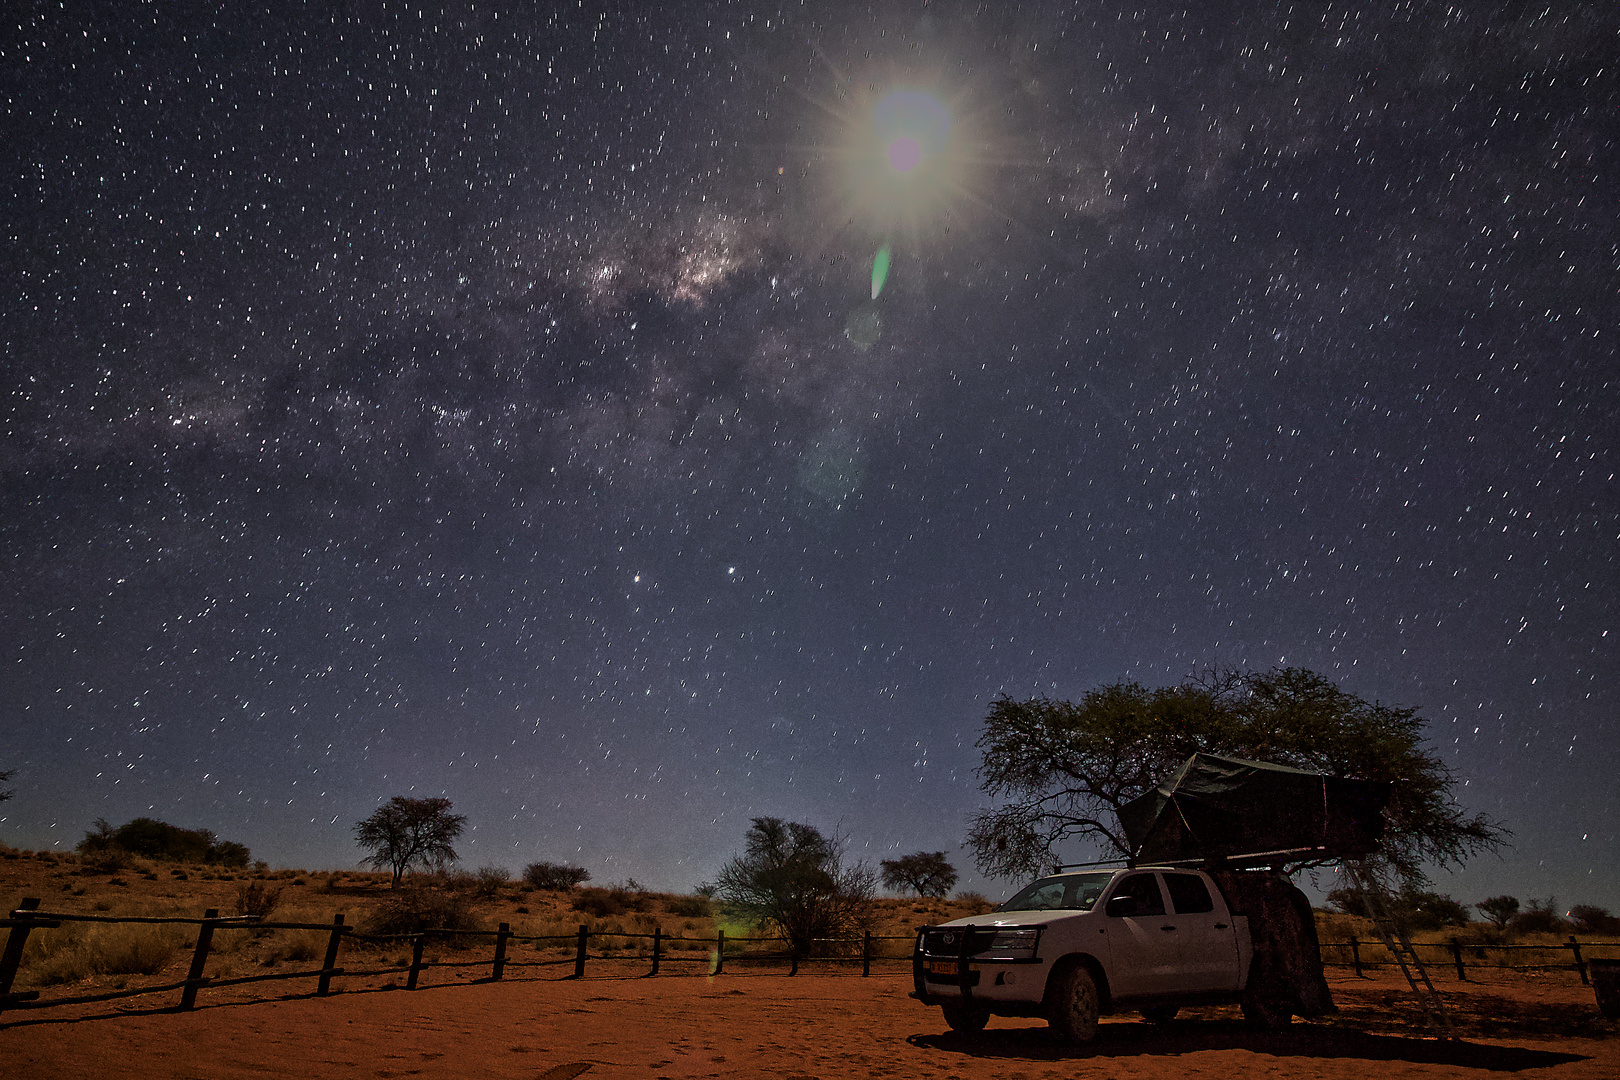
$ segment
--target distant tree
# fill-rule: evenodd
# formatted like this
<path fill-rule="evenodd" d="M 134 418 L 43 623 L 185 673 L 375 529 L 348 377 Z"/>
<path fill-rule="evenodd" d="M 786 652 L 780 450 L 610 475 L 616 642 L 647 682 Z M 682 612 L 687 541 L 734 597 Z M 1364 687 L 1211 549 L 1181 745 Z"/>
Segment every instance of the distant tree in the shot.
<path fill-rule="evenodd" d="M 1587 934 L 1620 934 L 1620 918 L 1610 914 L 1605 908 L 1590 905 L 1574 905 L 1566 915 L 1574 930 Z"/>
<path fill-rule="evenodd" d="M 1557 934 L 1567 930 L 1567 925 L 1555 910 L 1555 898 L 1550 896 L 1542 900 L 1531 899 L 1526 909 L 1522 911 L 1511 920 L 1510 929 L 1514 934 Z"/>
<path fill-rule="evenodd" d="M 10 780 L 16 770 L 7 770 L 5 771 L 0 771 L 0 785 Z M 0 802 L 7 801 L 13 797 L 14 791 L 7 789 L 0 789 Z"/>
<path fill-rule="evenodd" d="M 392 874 L 392 886 L 397 889 L 404 874 L 414 864 L 429 870 L 442 869 L 458 858 L 451 844 L 463 831 L 467 818 L 451 813 L 452 802 L 444 798 L 415 799 L 403 796 L 396 796 L 354 826 L 357 844 L 372 853 L 365 860 L 376 870 L 389 869 Z"/>
<path fill-rule="evenodd" d="M 251 856 L 247 846 L 233 841 L 223 841 L 207 829 L 184 829 L 156 819 L 140 817 L 115 828 L 99 817 L 77 846 L 78 851 L 85 854 L 134 855 L 157 860 L 209 864 L 237 867 L 248 865 Z"/>
<path fill-rule="evenodd" d="M 588 871 L 580 867 L 550 862 L 535 862 L 527 865 L 523 872 L 524 880 L 536 889 L 559 891 L 568 891 L 590 879 L 591 875 Z"/>
<path fill-rule="evenodd" d="M 974 816 L 968 840 L 982 872 L 1004 877 L 1031 877 L 1054 863 L 1056 846 L 1071 840 L 1087 840 L 1124 859 L 1132 853 L 1116 816 L 1121 806 L 1149 790 L 1196 751 L 1281 763 L 1330 775 L 1393 782 L 1381 854 L 1368 865 L 1380 878 L 1415 889 L 1427 884 L 1423 864 L 1461 865 L 1469 855 L 1505 843 L 1506 830 L 1482 815 L 1467 818 L 1452 800 L 1453 778 L 1437 754 L 1424 747 L 1418 710 L 1368 702 L 1308 669 L 1288 668 L 1264 672 L 1217 671 L 1172 687 L 1149 689 L 1135 683 L 1114 683 L 1089 692 L 1077 702 L 1000 697 L 992 704 L 977 745 L 983 754 L 978 773 L 986 793 L 1005 801 Z"/>
<path fill-rule="evenodd" d="M 1400 932 L 1407 933 L 1438 930 L 1450 926 L 1465 926 L 1469 923 L 1467 907 L 1446 895 L 1422 890 L 1406 889 L 1384 898 L 1383 909 Z M 1331 890 L 1326 897 L 1331 908 L 1346 914 L 1364 916 L 1368 914 L 1363 891 L 1358 887 L 1344 887 Z"/>
<path fill-rule="evenodd" d="M 894 860 L 881 860 L 881 876 L 884 887 L 897 891 L 914 891 L 920 896 L 942 898 L 948 895 L 958 880 L 958 873 L 946 859 L 945 851 L 913 853 Z"/>
<path fill-rule="evenodd" d="M 1485 899 L 1474 905 L 1481 915 L 1499 929 L 1506 929 L 1521 908 L 1518 898 L 1506 895 L 1500 895 Z"/>
<path fill-rule="evenodd" d="M 875 875 L 864 864 L 846 864 L 840 841 L 828 838 L 812 826 L 771 817 L 754 818 L 745 838 L 745 852 L 726 863 L 715 880 L 716 894 L 763 926 L 774 927 L 799 955 L 811 954 L 817 940 L 848 935 L 862 928 L 875 885 Z"/>

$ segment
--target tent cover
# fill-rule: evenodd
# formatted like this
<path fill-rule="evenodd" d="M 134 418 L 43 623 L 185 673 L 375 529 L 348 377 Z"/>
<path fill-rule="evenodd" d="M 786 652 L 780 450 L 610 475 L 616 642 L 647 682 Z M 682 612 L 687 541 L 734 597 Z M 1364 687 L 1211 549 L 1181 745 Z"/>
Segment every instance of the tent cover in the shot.
<path fill-rule="evenodd" d="M 1266 856 L 1318 860 L 1359 857 L 1373 853 L 1378 847 L 1390 785 L 1381 782 L 1332 777 L 1277 764 L 1199 753 L 1189 758 L 1172 777 L 1120 809 L 1119 818 L 1138 863 L 1189 862 L 1217 856 L 1240 863 L 1247 857 Z"/>

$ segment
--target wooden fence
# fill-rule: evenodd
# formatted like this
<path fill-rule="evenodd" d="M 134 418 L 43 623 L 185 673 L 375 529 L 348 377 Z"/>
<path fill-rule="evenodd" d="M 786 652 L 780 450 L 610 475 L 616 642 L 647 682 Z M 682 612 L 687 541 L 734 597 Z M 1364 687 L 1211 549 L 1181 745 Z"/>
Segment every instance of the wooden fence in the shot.
<path fill-rule="evenodd" d="M 812 959 L 817 963 L 860 964 L 862 976 L 870 976 L 874 961 L 909 959 L 913 937 L 880 937 L 867 933 L 858 939 L 816 939 L 830 955 L 804 957 L 791 950 L 754 948 L 763 943 L 782 945 L 780 939 L 726 934 L 721 928 L 712 939 L 665 935 L 659 927 L 649 934 L 624 931 L 592 931 L 587 924 L 566 935 L 521 935 L 503 921 L 496 930 L 436 930 L 413 934 L 373 935 L 360 933 L 338 913 L 330 924 L 267 921 L 256 916 L 221 917 L 216 909 L 208 909 L 201 918 L 110 916 L 40 911 L 37 898 L 27 898 L 0 925 L 10 931 L 0 959 L 0 1010 L 89 1003 L 180 990 L 180 1009 L 194 1009 L 199 990 L 289 979 L 317 979 L 316 995 L 329 995 L 333 979 L 406 974 L 406 990 L 416 990 L 421 972 L 430 968 L 489 968 L 488 980 L 502 980 L 508 968 L 574 966 L 569 978 L 584 978 L 587 962 L 623 959 L 589 951 L 591 939 L 638 939 L 650 942 L 650 975 L 657 975 L 669 963 L 703 963 L 713 975 L 722 973 L 728 963 L 785 963 L 790 975 L 797 975 L 801 960 Z M 198 932 L 187 976 L 183 981 L 109 992 L 41 1000 L 38 991 L 12 992 L 29 934 L 73 922 L 196 925 Z M 216 931 L 277 930 L 325 931 L 328 937 L 320 968 L 232 977 L 207 976 L 206 967 Z M 412 942 L 411 964 L 364 969 L 338 966 L 339 954 L 345 939 L 358 943 Z M 493 942 L 491 959 L 427 961 L 423 953 L 429 941 L 480 940 Z M 571 954 L 555 959 L 520 960 L 508 955 L 513 943 L 558 948 Z M 908 947 L 903 956 L 880 955 L 877 948 L 884 942 L 906 942 Z M 710 946 L 680 955 L 670 947 L 677 943 Z"/>
<path fill-rule="evenodd" d="M 1427 967 L 1451 967 L 1458 981 L 1469 981 L 1467 971 L 1471 961 L 1474 967 L 1495 970 L 1533 971 L 1572 970 L 1578 973 L 1582 983 L 1590 986 L 1585 949 L 1620 949 L 1620 942 L 1582 941 L 1570 935 L 1566 942 L 1554 944 L 1485 944 L 1464 942 L 1457 938 L 1439 942 L 1409 942 L 1410 949 L 1429 951 L 1417 954 Z M 1352 968 L 1357 976 L 1363 976 L 1367 968 L 1395 967 L 1398 963 L 1379 940 L 1361 940 L 1353 935 L 1347 942 L 1320 942 L 1324 966 Z M 1566 962 L 1517 964 L 1484 964 L 1492 953 L 1503 953 L 1510 959 L 1514 952 L 1526 953 L 1557 954 L 1567 951 L 1571 958 Z M 1364 948 L 1372 955 L 1382 955 L 1385 959 L 1375 960 L 1363 955 Z M 1339 950 L 1337 959 L 1330 959 L 1329 950 Z"/>
<path fill-rule="evenodd" d="M 28 898 L 0 924 L 10 931 L 0 961 L 0 1010 L 90 1003 L 179 990 L 181 1009 L 194 1009 L 199 990 L 289 979 L 315 979 L 317 996 L 329 995 L 333 979 L 406 974 L 406 990 L 417 989 L 421 972 L 430 968 L 489 968 L 488 980 L 502 980 L 508 968 L 573 966 L 568 978 L 584 978 L 588 962 L 626 959 L 590 951 L 591 939 L 636 939 L 650 942 L 650 954 L 633 958 L 651 961 L 647 975 L 657 975 L 670 963 L 702 963 L 713 974 L 721 974 L 729 963 L 786 963 L 789 975 L 797 975 L 802 960 L 860 966 L 863 977 L 871 974 L 874 961 L 909 959 L 913 936 L 817 939 L 817 956 L 807 958 L 792 950 L 756 948 L 763 944 L 782 945 L 780 939 L 726 934 L 721 928 L 712 939 L 669 936 L 656 927 L 651 934 L 622 931 L 592 931 L 587 924 L 566 935 L 520 935 L 503 921 L 495 931 L 432 931 L 414 934 L 366 935 L 347 925 L 341 913 L 329 923 L 273 922 L 254 916 L 221 917 L 216 909 L 208 909 L 201 918 L 112 916 L 40 911 L 38 899 Z M 195 925 L 198 929 L 187 976 L 183 981 L 93 994 L 41 999 L 38 991 L 12 992 L 29 934 L 73 922 Z M 323 931 L 328 937 L 320 968 L 232 977 L 208 976 L 205 970 L 216 932 L 279 930 Z M 1432 964 L 1452 966 L 1460 981 L 1468 981 L 1467 962 L 1485 960 L 1491 952 L 1538 951 L 1544 954 L 1569 951 L 1570 962 L 1488 966 L 1513 970 L 1572 970 L 1589 983 L 1585 949 L 1620 948 L 1620 942 L 1579 942 L 1574 936 L 1558 945 L 1478 945 L 1459 941 L 1411 943 L 1414 949 L 1440 950 Z M 1351 938 L 1345 942 L 1321 942 L 1324 966 L 1352 968 L 1359 977 L 1367 970 L 1396 964 L 1380 942 Z M 412 942 L 411 964 L 362 969 L 338 966 L 344 940 L 360 943 Z M 489 959 L 427 961 L 423 953 L 429 941 L 492 941 L 494 951 Z M 558 958 L 522 960 L 509 955 L 513 943 L 553 948 L 564 954 Z M 881 943 L 906 942 L 905 953 L 878 953 Z M 675 944 L 704 946 L 696 950 L 671 950 Z"/>

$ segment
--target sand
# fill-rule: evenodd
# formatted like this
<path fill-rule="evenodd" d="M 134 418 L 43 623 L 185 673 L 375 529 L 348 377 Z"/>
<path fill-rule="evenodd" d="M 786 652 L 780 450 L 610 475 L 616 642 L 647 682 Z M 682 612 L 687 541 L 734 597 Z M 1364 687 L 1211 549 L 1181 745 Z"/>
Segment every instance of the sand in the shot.
<path fill-rule="evenodd" d="M 1368 1074 L 1451 1077 L 1505 1072 L 1572 1080 L 1620 1078 L 1620 1026 L 1599 1017 L 1592 993 L 1571 974 L 1500 976 L 1485 984 L 1441 984 L 1461 1038 L 1450 1042 L 1432 1038 L 1408 991 L 1390 979 L 1332 978 L 1339 1015 L 1274 1034 L 1252 1031 L 1231 1008 L 1201 1009 L 1167 1026 L 1148 1025 L 1133 1013 L 1105 1019 L 1096 1043 L 1078 1048 L 1058 1045 L 1040 1021 L 995 1018 L 983 1034 L 950 1033 L 938 1012 L 909 999 L 906 975 L 727 973 L 720 976 L 600 974 L 577 981 L 530 977 L 494 982 L 443 982 L 418 989 L 350 989 L 331 996 L 271 997 L 265 988 L 205 991 L 194 1012 L 171 1011 L 174 996 L 0 1014 L 0 1073 L 12 1080 L 100 1077 L 207 1078 L 262 1077 L 514 1077 L 526 1080 L 655 1080 L 662 1077 L 771 1077 L 786 1080 L 881 1077 L 993 1078 L 1007 1080 L 1067 1077 L 1307 1077 L 1366 1080 Z"/>

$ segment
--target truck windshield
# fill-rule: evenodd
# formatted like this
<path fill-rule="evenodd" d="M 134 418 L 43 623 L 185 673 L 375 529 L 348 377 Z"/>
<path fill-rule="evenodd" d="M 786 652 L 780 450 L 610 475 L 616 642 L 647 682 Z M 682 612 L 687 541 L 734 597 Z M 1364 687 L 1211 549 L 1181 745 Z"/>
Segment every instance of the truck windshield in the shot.
<path fill-rule="evenodd" d="M 1091 910 L 1114 875 L 1113 871 L 1056 875 L 1039 879 L 1027 886 L 995 909 L 996 911 Z"/>

